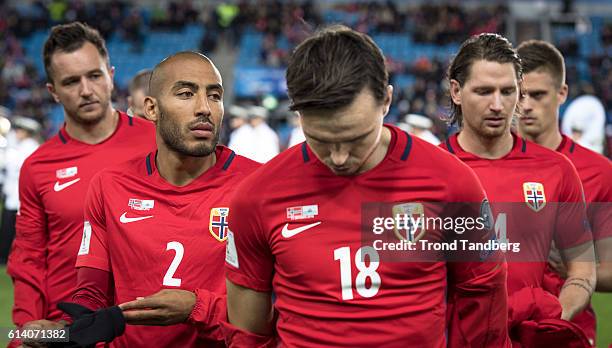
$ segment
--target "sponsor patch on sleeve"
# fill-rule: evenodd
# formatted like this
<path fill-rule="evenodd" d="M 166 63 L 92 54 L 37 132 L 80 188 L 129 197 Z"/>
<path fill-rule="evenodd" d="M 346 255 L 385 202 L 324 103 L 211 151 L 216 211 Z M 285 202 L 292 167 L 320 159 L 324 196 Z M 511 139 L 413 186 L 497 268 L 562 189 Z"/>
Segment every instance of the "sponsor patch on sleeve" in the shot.
<path fill-rule="evenodd" d="M 89 252 L 91 236 L 92 229 L 89 221 L 84 221 L 83 235 L 78 255 L 87 255 Z"/>
<path fill-rule="evenodd" d="M 226 251 L 226 263 L 235 267 L 235 268 L 239 268 L 238 256 L 237 251 L 235 244 L 233 232 L 228 228 L 227 230 Z"/>

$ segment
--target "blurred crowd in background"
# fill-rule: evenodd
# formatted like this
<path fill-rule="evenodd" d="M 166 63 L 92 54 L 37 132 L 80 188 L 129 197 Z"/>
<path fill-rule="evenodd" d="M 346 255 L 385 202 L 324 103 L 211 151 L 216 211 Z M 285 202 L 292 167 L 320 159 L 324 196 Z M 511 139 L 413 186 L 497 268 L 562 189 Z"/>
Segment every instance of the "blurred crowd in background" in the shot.
<path fill-rule="evenodd" d="M 144 43 L 155 38 L 157 32 L 179 32 L 187 27 L 196 27 L 202 34 L 194 45 L 207 55 L 214 54 L 221 45 L 235 54 L 245 42 L 245 35 L 260 37 L 255 51 L 247 51 L 256 66 L 283 69 L 291 50 L 312 30 L 323 24 L 340 22 L 377 37 L 408 34 L 416 47 L 430 47 L 433 51 L 447 46 L 451 51 L 470 35 L 485 32 L 506 33 L 508 8 L 504 5 L 486 3 L 468 8 L 454 1 L 449 4 L 423 2 L 403 7 L 399 1 L 387 1 L 329 4 L 322 10 L 320 4 L 309 1 L 238 1 L 230 3 L 205 4 L 189 0 L 158 2 L 142 5 L 137 2 L 116 0 L 97 2 L 78 0 L 39 0 L 19 4 L 0 1 L 0 75 L 0 119 L 13 120 L 26 117 L 37 125 L 30 127 L 31 138 L 41 141 L 56 133 L 58 125 L 53 123 L 50 115 L 56 106 L 46 90 L 44 76 L 36 64 L 42 57 L 38 52 L 27 52 L 23 44 L 36 32 L 46 32 L 52 25 L 78 20 L 96 27 L 107 40 L 114 39 L 129 43 L 129 55 L 146 55 Z M 386 55 L 392 82 L 395 86 L 394 101 L 388 120 L 435 142 L 446 137 L 450 132 L 444 120 L 448 112 L 449 101 L 445 76 L 449 55 L 416 54 L 413 59 L 400 59 L 390 54 Z M 226 116 L 222 142 L 235 148 L 258 149 L 258 160 L 265 161 L 289 146 L 303 140 L 297 118 L 289 111 L 287 98 L 262 95 L 243 96 L 238 93 L 225 100 Z M 606 18 L 596 34 L 603 49 L 583 54 L 576 36 L 562 36 L 555 42 L 567 59 L 567 82 L 570 87 L 570 100 L 584 94 L 594 96 L 602 106 L 604 122 L 612 124 L 612 18 Z M 120 110 L 133 109 L 132 103 L 128 104 L 128 97 L 134 89 L 127 84 L 116 84 L 113 101 Z M 0 146 L 6 148 L 10 125 L 0 121 L 0 131 L 4 136 Z M 115 59 L 111 49 L 111 65 Z"/>

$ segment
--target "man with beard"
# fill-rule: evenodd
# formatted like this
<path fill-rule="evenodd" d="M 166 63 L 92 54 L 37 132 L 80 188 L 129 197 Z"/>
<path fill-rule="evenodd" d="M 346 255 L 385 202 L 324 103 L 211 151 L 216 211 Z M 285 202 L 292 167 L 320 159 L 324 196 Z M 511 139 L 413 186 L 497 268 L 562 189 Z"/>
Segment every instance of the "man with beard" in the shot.
<path fill-rule="evenodd" d="M 240 180 L 258 166 L 255 162 L 236 155 L 226 147 L 217 145 L 223 114 L 223 88 L 219 72 L 207 57 L 195 52 L 180 52 L 159 63 L 153 71 L 150 84 L 150 95 L 145 100 L 145 116 L 156 125 L 157 150 L 130 162 L 107 169 L 92 179 L 86 202 L 82 242 L 77 256 L 78 284 L 72 301 L 94 310 L 120 303 L 138 299 L 160 291 L 153 298 L 180 299 L 170 302 L 176 315 L 160 324 L 181 324 L 174 326 L 153 329 L 128 325 L 124 334 L 113 341 L 112 347 L 148 347 L 152 342 L 157 347 L 210 347 L 223 345 L 218 320 L 225 317 L 225 289 L 223 269 L 229 212 L 229 197 Z M 126 312 L 127 322 L 143 324 L 147 321 Z M 148 304 L 147 308 L 158 318 L 159 307 Z"/>
<path fill-rule="evenodd" d="M 105 167 L 123 162 L 134 156 L 151 150 L 154 146 L 154 129 L 152 123 L 139 119 L 135 119 L 113 108 L 111 102 L 114 69 L 110 65 L 108 53 L 103 39 L 96 30 L 77 22 L 53 27 L 44 47 L 44 64 L 48 80 L 47 87 L 55 101 L 63 105 L 65 116 L 65 123 L 58 133 L 35 151 L 24 163 L 20 173 L 19 192 L 21 205 L 16 222 L 16 236 L 8 262 L 8 273 L 12 277 L 14 288 L 13 321 L 18 328 L 29 322 L 43 319 L 58 320 L 62 313 L 55 307 L 59 302 L 69 300 L 76 284 L 76 271 L 74 267 L 80 239 L 83 217 L 83 202 L 92 176 Z"/>
<path fill-rule="evenodd" d="M 450 90 L 453 112 L 453 121 L 459 124 L 461 131 L 441 145 L 471 167 L 479 177 L 492 204 L 498 239 L 521 243 L 521 253 L 506 253 L 508 264 L 508 284 L 509 306 L 512 313 L 513 295 L 524 289 L 541 288 L 548 252 L 553 239 L 563 256 L 568 270 L 568 281 L 558 297 L 561 319 L 569 320 L 587 305 L 595 285 L 595 269 L 592 240 L 586 220 L 582 190 L 576 170 L 564 156 L 533 143 L 528 142 L 511 132 L 511 122 L 519 101 L 522 70 L 520 59 L 508 40 L 496 34 L 482 34 L 468 39 L 462 46 L 449 67 Z"/>

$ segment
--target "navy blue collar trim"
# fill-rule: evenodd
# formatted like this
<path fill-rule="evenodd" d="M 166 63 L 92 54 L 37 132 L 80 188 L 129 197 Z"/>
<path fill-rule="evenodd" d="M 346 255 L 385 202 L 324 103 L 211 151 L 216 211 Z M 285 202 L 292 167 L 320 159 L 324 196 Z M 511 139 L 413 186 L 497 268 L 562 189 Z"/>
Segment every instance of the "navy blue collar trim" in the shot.
<path fill-rule="evenodd" d="M 152 171 L 151 154 L 152 153 L 149 153 L 146 158 L 146 166 L 147 174 L 148 176 L 152 175 L 153 171 Z"/>
<path fill-rule="evenodd" d="M 402 161 L 405 161 L 408 157 L 410 153 L 412 147 L 412 143 L 413 141 L 411 136 L 406 132 L 405 133 L 407 137 L 407 141 L 406 146 L 402 155 L 401 158 Z"/>
<path fill-rule="evenodd" d="M 60 129 L 60 132 L 59 130 L 58 135 L 63 144 L 66 144 L 67 142 Z"/>
<path fill-rule="evenodd" d="M 236 155 L 234 151 L 231 151 L 231 153 L 229 157 L 224 164 L 222 168 L 225 172 L 227 170 L 233 161 Z"/>
<path fill-rule="evenodd" d="M 455 154 L 455 152 L 452 146 L 450 141 L 450 137 L 448 138 L 447 138 L 445 142 L 446 144 L 447 149 L 451 154 Z"/>
<path fill-rule="evenodd" d="M 305 163 L 310 161 L 308 160 L 310 160 L 307 149 L 307 144 L 308 143 L 304 142 L 302 144 L 302 152 L 303 160 Z"/>

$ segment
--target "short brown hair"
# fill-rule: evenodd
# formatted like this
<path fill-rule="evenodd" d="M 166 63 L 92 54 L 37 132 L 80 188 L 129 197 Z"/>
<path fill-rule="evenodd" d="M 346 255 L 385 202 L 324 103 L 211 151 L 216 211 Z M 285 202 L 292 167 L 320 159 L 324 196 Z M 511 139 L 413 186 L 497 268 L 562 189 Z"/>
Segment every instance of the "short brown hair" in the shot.
<path fill-rule="evenodd" d="M 366 86 L 370 88 L 376 100 L 382 103 L 385 99 L 388 82 L 388 74 L 383 53 L 370 37 L 341 25 L 333 25 L 319 31 L 296 47 L 291 56 L 286 74 L 288 94 L 292 102 L 290 110 L 321 109 L 336 109 L 344 107 L 350 104 L 358 93 Z"/>
<path fill-rule="evenodd" d="M 73 22 L 68 24 L 57 25 L 51 28 L 51 32 L 44 45 L 43 54 L 44 66 L 48 82 L 53 83 L 51 67 L 51 57 L 56 51 L 60 51 L 69 53 L 78 50 L 88 41 L 95 46 L 102 57 L 109 63 L 108 52 L 105 45 L 105 41 L 97 30 L 87 25 L 80 22 Z"/>
<path fill-rule="evenodd" d="M 148 95 L 149 85 L 150 80 L 152 73 L 152 69 L 145 69 L 138 72 L 132 79 L 129 84 L 128 89 L 129 94 L 131 95 L 137 90 L 143 90 L 145 95 Z"/>
<path fill-rule="evenodd" d="M 560 88 L 565 82 L 565 66 L 563 56 L 555 46 L 547 42 L 539 40 L 530 40 L 522 43 L 518 46 L 517 51 L 521 59 L 524 74 L 530 73 L 534 71 L 544 70 L 549 73 L 556 83 L 557 88 Z"/>
<path fill-rule="evenodd" d="M 521 60 L 509 40 L 499 34 L 487 33 L 479 34 L 471 37 L 462 44 L 457 54 L 453 59 L 448 70 L 448 80 L 457 80 L 462 87 L 466 83 L 470 75 L 473 63 L 479 60 L 484 60 L 503 64 L 508 63 L 512 63 L 515 71 L 517 80 L 522 80 L 522 69 Z M 457 123 L 461 128 L 463 115 L 460 106 L 455 104 L 451 99 L 451 112 L 450 123 Z"/>

